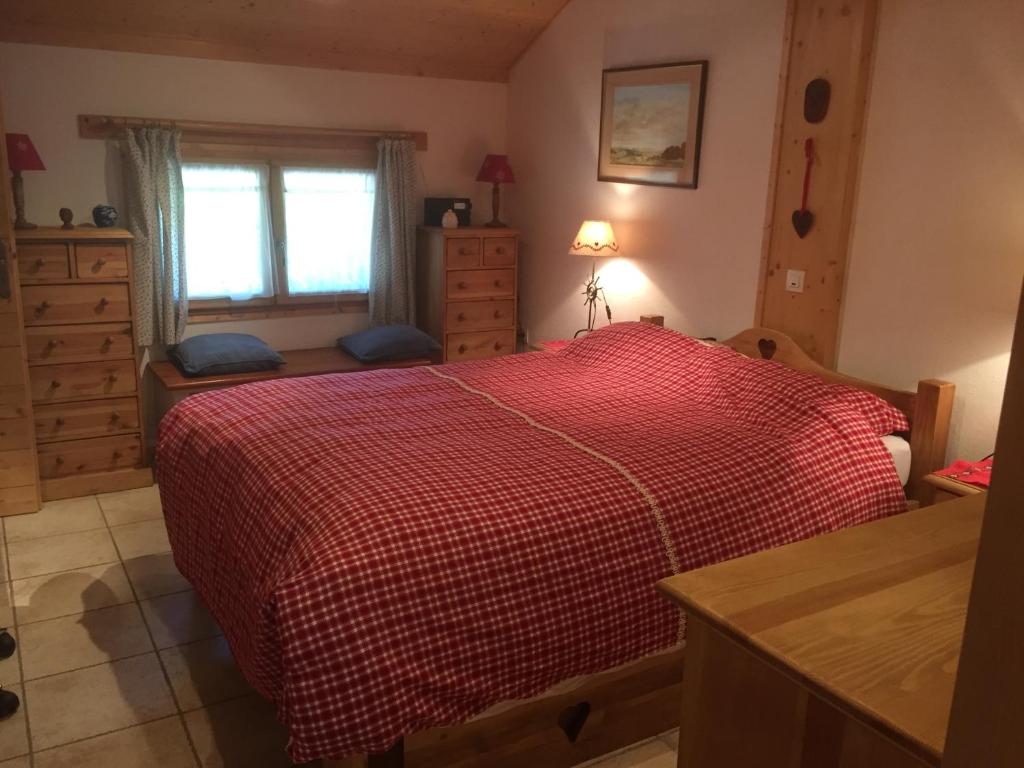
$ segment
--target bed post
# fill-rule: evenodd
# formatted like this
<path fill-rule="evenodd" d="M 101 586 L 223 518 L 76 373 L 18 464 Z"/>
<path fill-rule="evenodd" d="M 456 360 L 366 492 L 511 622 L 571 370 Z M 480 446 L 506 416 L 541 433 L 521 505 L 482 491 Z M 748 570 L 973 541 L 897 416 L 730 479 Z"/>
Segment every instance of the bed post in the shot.
<path fill-rule="evenodd" d="M 919 381 L 911 426 L 911 437 L 912 465 L 908 485 L 911 497 L 926 505 L 933 501 L 933 489 L 924 481 L 924 477 L 931 472 L 944 466 L 946 462 L 946 454 L 951 415 L 956 385 L 933 378 Z"/>

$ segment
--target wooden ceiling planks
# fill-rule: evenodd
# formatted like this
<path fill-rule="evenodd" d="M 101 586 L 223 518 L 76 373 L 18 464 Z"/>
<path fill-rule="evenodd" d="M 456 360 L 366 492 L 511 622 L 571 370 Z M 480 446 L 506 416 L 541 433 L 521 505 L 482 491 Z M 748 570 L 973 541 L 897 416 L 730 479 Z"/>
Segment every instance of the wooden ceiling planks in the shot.
<path fill-rule="evenodd" d="M 159 4 L 150 0 L 51 0 L 0 0 L 0 41 L 30 43 L 369 72 L 504 82 L 514 63 L 569 0 L 173 0 Z"/>

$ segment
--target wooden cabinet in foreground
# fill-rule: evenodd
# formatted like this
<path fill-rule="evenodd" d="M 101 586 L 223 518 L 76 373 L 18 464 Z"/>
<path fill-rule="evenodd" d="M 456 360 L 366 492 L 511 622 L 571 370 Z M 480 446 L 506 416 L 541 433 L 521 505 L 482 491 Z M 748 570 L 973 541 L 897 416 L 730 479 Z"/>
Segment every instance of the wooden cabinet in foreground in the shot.
<path fill-rule="evenodd" d="M 29 387 L 34 408 L 34 426 L 43 499 L 50 500 L 152 485 L 152 472 L 145 464 L 132 300 L 131 235 L 126 230 L 81 228 L 71 230 L 41 228 L 18 232 L 18 258 L 29 370 Z"/>
<path fill-rule="evenodd" d="M 417 259 L 417 311 L 419 327 L 432 336 L 443 346 L 443 362 L 491 358 L 516 352 L 516 331 L 518 232 L 512 229 L 480 227 L 464 227 L 452 229 L 421 227 L 418 232 Z"/>
<path fill-rule="evenodd" d="M 688 628 L 679 747 L 680 768 L 917 768 L 941 765 L 986 496 L 976 495 L 678 575 L 662 581 L 658 587 L 687 612 Z"/>

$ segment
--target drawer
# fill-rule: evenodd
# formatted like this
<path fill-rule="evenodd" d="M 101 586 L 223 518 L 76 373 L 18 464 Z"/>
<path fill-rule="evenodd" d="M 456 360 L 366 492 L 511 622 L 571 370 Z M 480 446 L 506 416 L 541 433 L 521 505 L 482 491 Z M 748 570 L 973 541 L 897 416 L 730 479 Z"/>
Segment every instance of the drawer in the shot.
<path fill-rule="evenodd" d="M 133 360 L 54 365 L 36 365 L 29 368 L 30 387 L 34 403 L 88 398 L 96 396 L 134 394 L 136 390 L 136 380 Z"/>
<path fill-rule="evenodd" d="M 480 266 L 481 242 L 479 238 L 460 237 L 456 238 L 445 238 L 445 264 L 447 268 L 471 268 Z"/>
<path fill-rule="evenodd" d="M 446 304 L 446 330 L 451 331 L 473 331 L 506 328 L 514 327 L 514 300 L 502 300 L 463 302 L 450 302 Z"/>
<path fill-rule="evenodd" d="M 451 362 L 489 358 L 513 353 L 515 349 L 515 329 L 470 333 L 455 333 L 447 335 L 446 344 L 446 361 Z"/>
<path fill-rule="evenodd" d="M 449 299 L 504 297 L 510 297 L 514 295 L 515 283 L 515 271 L 510 269 L 495 269 L 491 270 L 469 270 L 447 271 L 446 276 L 446 294 Z"/>
<path fill-rule="evenodd" d="M 39 474 L 42 479 L 56 478 L 140 466 L 142 457 L 141 444 L 138 434 L 114 437 L 106 437 L 39 444 L 38 449 Z"/>
<path fill-rule="evenodd" d="M 0 451 L 30 449 L 33 442 L 33 436 L 30 421 L 26 416 L 21 418 L 0 419 Z"/>
<path fill-rule="evenodd" d="M 64 244 L 20 244 L 16 247 L 20 281 L 24 283 L 36 282 L 46 280 L 60 280 L 69 278 L 68 246 Z"/>
<path fill-rule="evenodd" d="M 127 250 L 124 245 L 116 244 L 105 245 L 99 244 L 81 244 L 75 246 L 75 264 L 76 274 L 79 279 L 105 279 L 128 278 L 128 263 Z"/>
<path fill-rule="evenodd" d="M 63 326 L 31 326 L 26 328 L 25 333 L 28 359 L 30 363 L 86 361 L 101 360 L 105 358 L 130 358 L 134 355 L 132 329 L 131 323 L 112 323 L 108 324 L 87 324 Z"/>
<path fill-rule="evenodd" d="M 34 410 L 36 440 L 41 443 L 62 440 L 113 435 L 139 431 L 138 401 L 133 397 L 48 405 L 37 405 Z"/>
<path fill-rule="evenodd" d="M 508 237 L 496 238 L 487 236 L 483 241 L 483 266 L 514 266 L 516 261 L 516 238 Z"/>
<path fill-rule="evenodd" d="M 22 287 L 25 325 L 51 325 L 67 323 L 113 321 L 125 321 L 130 319 L 130 304 L 127 284 L 80 285 L 27 285 Z"/>

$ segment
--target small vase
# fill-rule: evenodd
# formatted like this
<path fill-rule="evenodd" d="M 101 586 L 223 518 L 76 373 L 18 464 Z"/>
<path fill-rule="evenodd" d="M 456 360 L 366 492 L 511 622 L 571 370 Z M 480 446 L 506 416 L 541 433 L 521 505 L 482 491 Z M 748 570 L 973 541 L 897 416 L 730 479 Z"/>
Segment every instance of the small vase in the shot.
<path fill-rule="evenodd" d="M 94 206 L 92 212 L 93 220 L 97 227 L 106 228 L 115 226 L 118 218 L 118 212 L 112 205 L 101 205 Z"/>
<path fill-rule="evenodd" d="M 457 228 L 459 224 L 457 216 L 453 209 L 449 209 L 442 215 L 441 223 L 443 228 Z"/>

